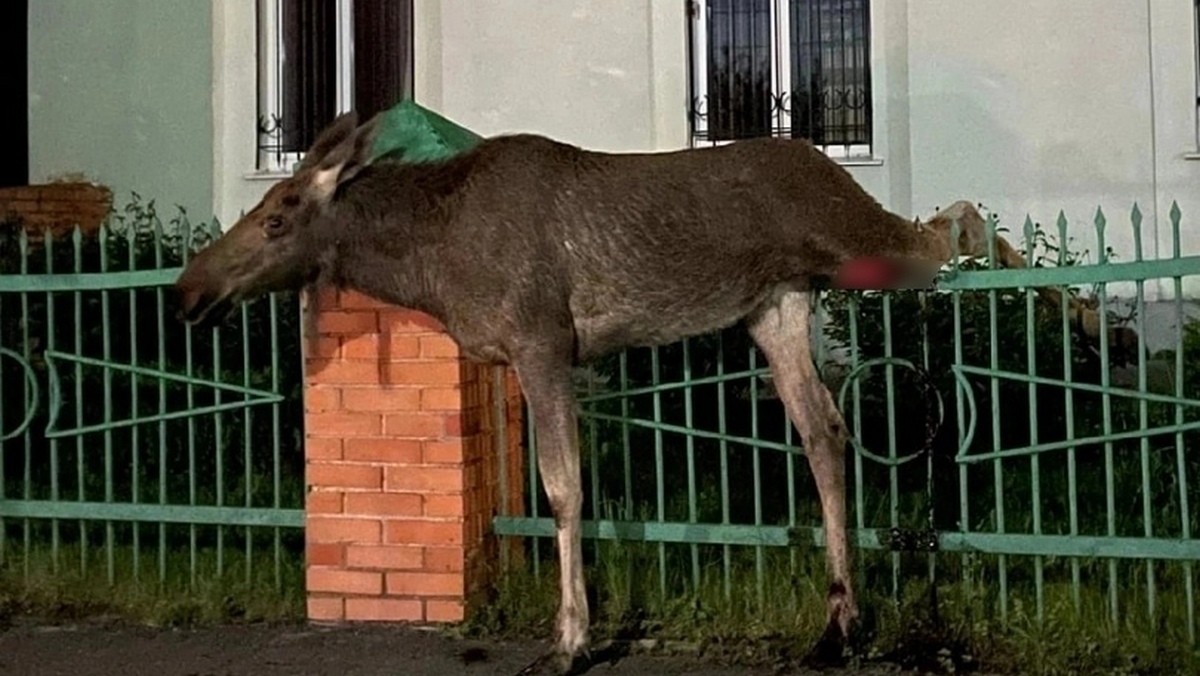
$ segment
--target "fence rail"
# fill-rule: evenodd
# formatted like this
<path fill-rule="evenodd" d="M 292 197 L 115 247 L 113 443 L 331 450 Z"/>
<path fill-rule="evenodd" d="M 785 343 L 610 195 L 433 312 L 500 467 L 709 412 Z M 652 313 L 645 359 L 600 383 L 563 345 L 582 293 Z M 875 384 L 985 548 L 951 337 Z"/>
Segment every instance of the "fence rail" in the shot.
<path fill-rule="evenodd" d="M 67 571 L 115 582 L 133 580 L 169 590 L 233 576 L 247 582 L 261 578 L 277 589 L 301 584 L 303 511 L 302 390 L 297 304 L 292 296 L 273 296 L 243 308 L 234 321 L 210 331 L 195 330 L 176 321 L 167 287 L 174 282 L 190 254 L 219 232 L 217 224 L 190 224 L 183 215 L 164 226 L 152 206 L 136 203 L 89 237 L 77 230 L 65 239 L 30 240 L 23 228 L 0 241 L 0 474 L 0 575 L 28 580 Z"/>

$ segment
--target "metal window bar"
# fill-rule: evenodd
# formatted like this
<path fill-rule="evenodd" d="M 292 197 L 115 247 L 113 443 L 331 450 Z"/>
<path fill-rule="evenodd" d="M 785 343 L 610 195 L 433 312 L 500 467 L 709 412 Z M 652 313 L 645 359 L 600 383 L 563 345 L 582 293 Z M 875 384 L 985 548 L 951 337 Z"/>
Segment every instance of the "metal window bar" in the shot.
<path fill-rule="evenodd" d="M 784 136 L 808 139 L 833 157 L 850 157 L 870 155 L 872 139 L 872 114 L 869 36 L 871 27 L 868 0 L 697 0 L 691 3 L 692 99 L 690 118 L 693 144 L 718 143 L 763 136 Z"/>
<path fill-rule="evenodd" d="M 259 169 L 287 171 L 300 159 L 322 129 L 340 113 L 354 108 L 364 119 L 412 94 L 412 0 L 266 0 L 258 6 L 260 69 Z"/>

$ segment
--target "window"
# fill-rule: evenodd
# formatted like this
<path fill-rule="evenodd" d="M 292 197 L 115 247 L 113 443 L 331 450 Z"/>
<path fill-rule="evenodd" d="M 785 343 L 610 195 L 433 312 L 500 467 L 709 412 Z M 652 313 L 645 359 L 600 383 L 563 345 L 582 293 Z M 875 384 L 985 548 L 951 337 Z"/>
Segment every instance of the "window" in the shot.
<path fill-rule="evenodd" d="M 869 47 L 869 0 L 689 0 L 693 99 L 690 112 L 693 143 L 716 143 L 767 135 L 807 138 L 832 157 L 870 156 L 872 137 L 872 110 Z"/>
<path fill-rule="evenodd" d="M 259 170 L 290 171 L 321 130 L 340 113 L 355 108 L 363 120 L 412 94 L 412 0 L 260 0 L 258 7 L 259 43 Z"/>

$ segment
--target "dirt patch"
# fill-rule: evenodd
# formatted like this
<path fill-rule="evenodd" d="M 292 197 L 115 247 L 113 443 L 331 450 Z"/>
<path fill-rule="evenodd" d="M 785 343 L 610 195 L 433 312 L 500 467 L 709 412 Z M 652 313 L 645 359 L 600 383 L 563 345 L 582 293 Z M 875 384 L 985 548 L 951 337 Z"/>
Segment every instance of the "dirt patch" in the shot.
<path fill-rule="evenodd" d="M 113 621 L 94 621 L 53 625 L 19 622 L 0 632 L 0 673 L 13 676 L 81 676 L 121 674 L 125 676 L 364 676 L 404 674 L 436 676 L 463 675 L 472 676 L 513 675 L 537 658 L 546 644 L 536 641 L 483 641 L 458 638 L 439 631 L 401 626 L 368 626 L 252 625 L 186 629 L 164 629 L 133 626 Z M 776 676 L 778 669 L 720 665 L 694 655 L 653 653 L 637 650 L 613 663 L 601 663 L 588 673 L 606 675 Z M 897 667 L 874 666 L 857 671 L 820 671 L 822 675 L 855 674 L 862 676 L 900 673 Z M 809 673 L 789 669 L 788 674 Z"/>

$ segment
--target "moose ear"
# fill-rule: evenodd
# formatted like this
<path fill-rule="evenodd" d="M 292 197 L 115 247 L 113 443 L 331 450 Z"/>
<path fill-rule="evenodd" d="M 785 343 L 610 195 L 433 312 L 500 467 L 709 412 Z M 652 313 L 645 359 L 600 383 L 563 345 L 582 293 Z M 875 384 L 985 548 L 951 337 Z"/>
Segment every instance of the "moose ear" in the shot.
<path fill-rule="evenodd" d="M 376 130 L 380 119 L 377 115 L 361 126 L 355 126 L 357 120 L 355 113 L 351 112 L 340 116 L 324 131 L 314 144 L 302 168 L 312 168 L 311 188 L 321 199 L 328 199 L 339 185 L 351 179 L 369 163 Z"/>
<path fill-rule="evenodd" d="M 358 117 L 356 111 L 351 111 L 342 114 L 335 118 L 318 136 L 306 153 L 297 171 L 315 168 L 323 161 L 330 152 L 354 133 L 358 123 Z"/>

